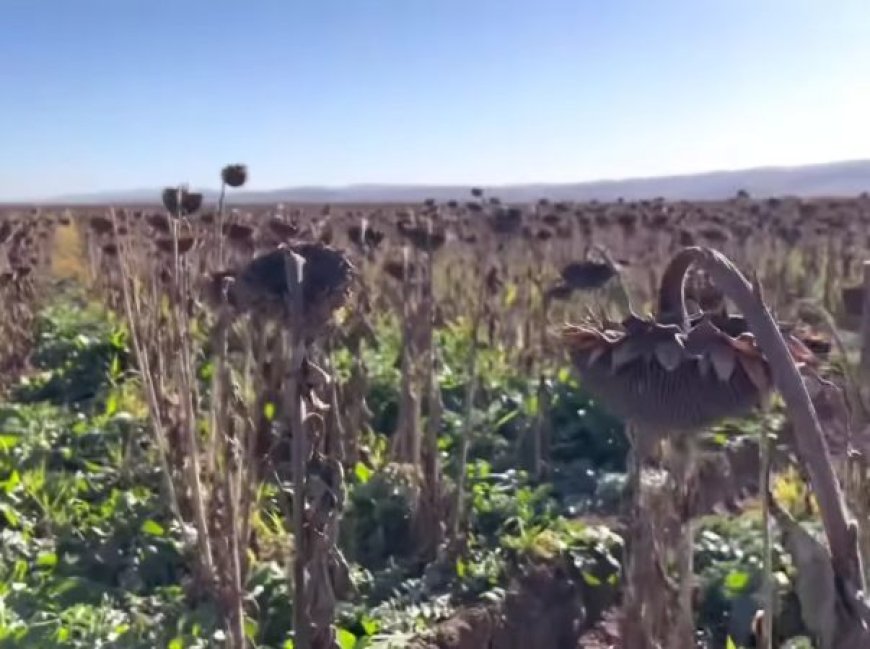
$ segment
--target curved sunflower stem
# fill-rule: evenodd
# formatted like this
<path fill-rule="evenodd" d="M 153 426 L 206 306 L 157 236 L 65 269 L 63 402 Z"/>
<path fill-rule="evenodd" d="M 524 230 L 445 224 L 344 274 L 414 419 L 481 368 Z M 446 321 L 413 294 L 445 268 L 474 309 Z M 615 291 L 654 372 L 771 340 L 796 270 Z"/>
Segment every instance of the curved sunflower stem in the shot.
<path fill-rule="evenodd" d="M 870 608 L 864 596 L 865 586 L 862 562 L 857 545 L 857 526 L 848 519 L 843 497 L 819 421 L 803 380 L 778 327 L 763 299 L 760 284 L 751 282 L 721 253 L 708 248 L 686 248 L 677 255 L 701 266 L 725 294 L 742 312 L 770 366 L 775 384 L 784 400 L 793 423 L 798 457 L 806 469 L 818 502 L 830 553 L 831 566 L 838 588 L 842 614 L 837 621 L 837 635 L 841 640 L 830 646 L 837 647 L 870 646 Z"/>

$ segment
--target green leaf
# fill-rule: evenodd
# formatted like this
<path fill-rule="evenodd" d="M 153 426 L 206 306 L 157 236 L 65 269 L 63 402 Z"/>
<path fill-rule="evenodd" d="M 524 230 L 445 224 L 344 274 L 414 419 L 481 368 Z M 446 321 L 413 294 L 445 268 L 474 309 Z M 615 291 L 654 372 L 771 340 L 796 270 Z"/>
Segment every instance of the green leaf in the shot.
<path fill-rule="evenodd" d="M 263 409 L 263 414 L 267 421 L 273 421 L 274 417 L 276 413 L 276 407 L 274 403 L 270 402 L 265 402 Z"/>
<path fill-rule="evenodd" d="M 121 373 L 121 369 L 120 358 L 118 354 L 114 354 L 111 361 L 110 368 L 110 376 L 114 379 L 120 378 Z"/>
<path fill-rule="evenodd" d="M 111 642 L 115 641 L 121 636 L 122 636 L 128 632 L 131 627 L 127 624 L 120 624 L 113 628 L 107 639 Z"/>
<path fill-rule="evenodd" d="M 184 649 L 183 638 L 177 637 L 168 642 L 167 649 Z"/>
<path fill-rule="evenodd" d="M 115 414 L 118 410 L 119 405 L 118 401 L 118 397 L 117 393 L 113 392 L 109 394 L 106 402 L 105 413 L 106 416 L 110 417 Z"/>
<path fill-rule="evenodd" d="M 258 625 L 256 621 L 250 618 L 246 618 L 244 622 L 244 631 L 245 635 L 252 643 L 256 640 L 258 629 Z"/>
<path fill-rule="evenodd" d="M 460 579 L 464 578 L 467 573 L 467 566 L 465 562 L 461 559 L 457 559 L 456 564 L 456 574 Z"/>
<path fill-rule="evenodd" d="M 590 572 L 584 571 L 582 574 L 582 576 L 587 585 L 595 587 L 600 586 L 602 583 L 600 579 L 596 576 Z"/>
<path fill-rule="evenodd" d="M 539 407 L 538 398 L 537 394 L 531 394 L 526 397 L 525 404 L 526 411 L 528 415 L 532 417 L 537 415 Z"/>
<path fill-rule="evenodd" d="M 15 511 L 12 507 L 4 503 L 0 503 L 0 513 L 2 513 L 10 527 L 14 528 L 18 528 L 20 525 L 20 517 Z"/>
<path fill-rule="evenodd" d="M 336 638 L 341 649 L 354 649 L 357 642 L 356 636 L 348 630 L 341 628 L 337 630 Z"/>
<path fill-rule="evenodd" d="M 112 333 L 110 339 L 112 346 L 116 349 L 121 350 L 125 350 L 126 347 L 125 334 L 124 330 L 118 329 Z"/>
<path fill-rule="evenodd" d="M 359 622 L 363 629 L 366 636 L 372 636 L 378 631 L 379 627 L 378 621 L 371 617 L 367 616 L 363 616 Z"/>
<path fill-rule="evenodd" d="M 725 649 L 737 649 L 737 647 L 733 640 L 729 635 L 726 640 L 726 642 Z"/>
<path fill-rule="evenodd" d="M 141 530 L 144 533 L 153 536 L 161 537 L 165 535 L 165 530 L 160 524 L 155 521 L 151 519 L 147 519 L 142 523 Z"/>
<path fill-rule="evenodd" d="M 497 431 L 506 425 L 511 421 L 516 418 L 520 415 L 520 411 L 517 409 L 515 409 L 510 411 L 506 414 L 494 424 L 493 428 Z"/>
<path fill-rule="evenodd" d="M 56 553 L 50 552 L 46 552 L 38 555 L 36 561 L 36 565 L 40 567 L 45 567 L 50 568 L 56 566 L 58 562 L 58 558 Z"/>
<path fill-rule="evenodd" d="M 731 571 L 726 577 L 724 584 L 726 589 L 733 594 L 740 594 L 748 585 L 750 580 L 750 576 L 747 572 L 738 570 Z"/>
<path fill-rule="evenodd" d="M 214 365 L 210 362 L 206 362 L 201 366 L 199 374 L 201 380 L 206 381 L 211 380 L 214 374 Z"/>
<path fill-rule="evenodd" d="M 11 493 L 21 483 L 21 479 L 20 475 L 18 471 L 13 469 L 8 479 L 0 483 L 7 494 Z"/>
<path fill-rule="evenodd" d="M 362 484 L 367 483 L 371 477 L 372 471 L 368 466 L 361 462 L 358 462 L 354 468 L 354 473 L 358 481 Z"/>
<path fill-rule="evenodd" d="M 282 644 L 282 649 L 294 649 L 295 645 L 294 641 L 292 639 L 288 639 Z"/>

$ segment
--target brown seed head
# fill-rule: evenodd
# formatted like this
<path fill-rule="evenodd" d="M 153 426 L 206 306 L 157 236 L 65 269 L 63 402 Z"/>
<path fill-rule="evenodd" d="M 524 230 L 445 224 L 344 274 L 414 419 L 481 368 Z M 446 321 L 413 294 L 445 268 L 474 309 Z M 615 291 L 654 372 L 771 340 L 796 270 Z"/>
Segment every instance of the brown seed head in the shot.
<path fill-rule="evenodd" d="M 288 284 L 287 264 L 295 264 L 297 256 L 304 260 L 302 271 L 302 295 L 303 321 L 299 324 L 303 335 L 307 338 L 316 337 L 327 323 L 333 313 L 345 300 L 352 281 L 357 273 L 344 254 L 337 250 L 317 243 L 295 243 L 257 257 L 239 270 L 220 273 L 212 277 L 210 288 L 204 292 L 213 304 L 221 304 L 214 298 L 220 295 L 220 289 L 229 283 L 227 290 L 228 303 L 238 312 L 251 312 L 261 317 L 285 320 L 289 315 L 288 302 L 292 297 Z"/>
<path fill-rule="evenodd" d="M 242 164 L 233 164 L 225 166 L 222 170 L 221 177 L 223 182 L 230 187 L 237 188 L 242 186 L 246 183 L 248 176 L 248 170 L 246 165 Z"/>

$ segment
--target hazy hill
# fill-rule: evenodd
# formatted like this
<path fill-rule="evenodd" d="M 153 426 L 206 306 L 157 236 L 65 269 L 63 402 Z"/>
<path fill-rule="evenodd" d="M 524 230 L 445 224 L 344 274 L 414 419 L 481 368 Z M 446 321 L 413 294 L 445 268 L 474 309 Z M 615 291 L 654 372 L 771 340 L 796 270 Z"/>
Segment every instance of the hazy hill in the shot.
<path fill-rule="evenodd" d="M 559 184 L 521 184 L 483 187 L 490 193 L 508 202 L 529 202 L 544 197 L 554 200 L 592 200 L 612 201 L 621 198 L 632 200 L 662 196 L 667 199 L 710 200 L 729 198 L 742 189 L 757 197 L 789 195 L 802 196 L 854 196 L 870 190 L 870 159 L 790 167 L 770 167 L 696 174 Z M 468 198 L 470 186 L 362 184 L 337 187 L 292 187 L 267 191 L 241 191 L 233 193 L 235 203 L 315 203 L 418 202 L 430 197 L 442 201 Z M 159 200 L 160 188 L 55 197 L 49 202 L 68 203 L 128 203 L 155 202 Z M 217 197 L 217 190 L 205 190 L 207 201 Z"/>

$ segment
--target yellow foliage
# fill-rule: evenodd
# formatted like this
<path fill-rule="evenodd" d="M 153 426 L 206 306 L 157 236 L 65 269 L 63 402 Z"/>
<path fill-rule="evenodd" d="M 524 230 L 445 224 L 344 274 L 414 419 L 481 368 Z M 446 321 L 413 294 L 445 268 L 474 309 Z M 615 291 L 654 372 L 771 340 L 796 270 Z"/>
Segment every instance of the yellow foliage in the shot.
<path fill-rule="evenodd" d="M 804 517 L 810 513 L 807 509 L 807 503 L 810 502 L 812 507 L 815 508 L 815 497 L 810 493 L 807 485 L 800 476 L 794 467 L 789 467 L 787 470 L 773 477 L 771 488 L 776 500 L 784 509 L 797 518 Z"/>
<path fill-rule="evenodd" d="M 88 280 L 87 263 L 84 242 L 80 232 L 75 223 L 70 223 L 66 225 L 59 225 L 55 228 L 52 245 L 51 268 L 52 276 L 58 279 L 73 279 L 84 283 Z"/>

